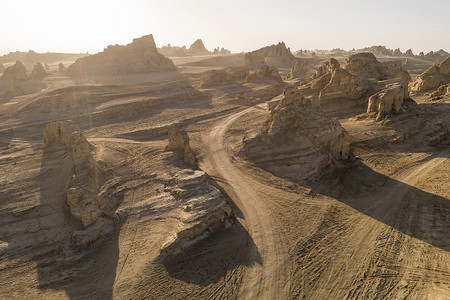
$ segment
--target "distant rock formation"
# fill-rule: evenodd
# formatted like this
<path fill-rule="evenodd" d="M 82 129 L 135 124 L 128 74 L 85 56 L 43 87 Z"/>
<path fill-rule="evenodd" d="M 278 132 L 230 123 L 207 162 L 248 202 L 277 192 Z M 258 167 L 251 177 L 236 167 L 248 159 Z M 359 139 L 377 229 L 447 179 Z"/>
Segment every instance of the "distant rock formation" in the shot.
<path fill-rule="evenodd" d="M 310 68 L 308 62 L 305 60 L 297 60 L 297 61 L 291 69 L 287 76 L 286 75 L 286 79 L 290 79 L 303 78 L 308 77 L 310 73 Z"/>
<path fill-rule="evenodd" d="M 223 194 L 206 180 L 206 173 L 200 170 L 183 169 L 177 174 L 166 179 L 166 184 L 165 192 L 169 192 L 177 203 L 181 203 L 183 210 L 178 219 L 179 223 L 178 229 L 165 241 L 161 248 L 161 254 L 167 254 L 176 253 L 181 251 L 198 241 L 208 236 L 210 232 L 215 232 L 226 226 L 232 216 L 232 212 L 231 208 L 227 203 Z"/>
<path fill-rule="evenodd" d="M 233 75 L 225 71 L 221 70 L 209 70 L 207 71 L 202 73 L 200 77 L 200 87 L 209 87 L 218 85 L 226 83 L 231 83 L 235 82 L 235 79 Z"/>
<path fill-rule="evenodd" d="M 63 63 L 59 63 L 58 66 L 59 71 L 62 72 L 65 70 L 65 67 Z"/>
<path fill-rule="evenodd" d="M 424 58 L 430 59 L 436 61 L 440 61 L 446 58 L 450 57 L 450 53 L 447 52 L 442 49 L 438 50 L 440 51 L 431 51 L 424 56 Z"/>
<path fill-rule="evenodd" d="M 443 60 L 443 61 L 432 66 L 420 75 L 416 77 L 416 79 L 411 82 L 409 86 L 410 92 L 413 94 L 417 93 L 431 90 L 436 89 L 440 86 L 446 84 L 450 82 L 450 57 Z"/>
<path fill-rule="evenodd" d="M 74 77 L 84 77 L 92 75 L 109 75 L 128 74 L 154 72 L 176 70 L 176 68 L 171 60 L 158 53 L 154 40 L 152 35 L 147 35 L 133 40 L 130 44 L 123 46 L 116 45 L 107 47 L 104 51 L 94 55 L 89 56 L 79 59 L 67 69 L 69 74 Z"/>
<path fill-rule="evenodd" d="M 283 41 L 275 45 L 268 46 L 245 54 L 244 57 L 244 66 L 253 66 L 258 67 L 262 65 L 266 64 L 266 58 L 275 58 L 280 59 L 284 63 L 288 65 L 293 65 L 298 60 L 291 54 L 290 48 L 287 48 Z"/>
<path fill-rule="evenodd" d="M 243 153 L 257 164 L 277 175 L 287 177 L 294 180 L 314 179 L 320 176 L 333 161 L 349 158 L 350 139 L 347 133 L 337 120 L 331 119 L 317 112 L 308 100 L 295 88 L 287 87 L 282 97 L 270 107 L 270 114 L 260 130 L 253 134 L 249 134 L 243 145 Z"/>
<path fill-rule="evenodd" d="M 231 54 L 231 51 L 222 47 L 223 48 L 221 48 L 218 47 L 213 50 L 213 54 L 217 55 L 221 54 L 219 55 L 226 55 Z"/>
<path fill-rule="evenodd" d="M 36 63 L 33 68 L 32 72 L 31 73 L 31 78 L 36 79 L 41 79 L 47 76 L 48 75 L 41 63 Z"/>
<path fill-rule="evenodd" d="M 11 95 L 20 95 L 23 93 L 20 86 L 20 83 L 24 81 L 29 79 L 29 78 L 26 74 L 26 69 L 22 62 L 18 61 L 13 65 L 11 66 L 6 68 L 4 72 L 3 71 L 2 79 L 6 79 L 7 83 L 7 92 Z"/>
<path fill-rule="evenodd" d="M 377 121 L 381 121 L 386 114 L 396 114 L 400 111 L 403 101 L 409 97 L 408 89 L 406 84 L 399 83 L 395 83 L 389 85 L 385 88 L 371 96 L 369 99 L 367 113 L 377 113 L 376 118 Z"/>
<path fill-rule="evenodd" d="M 72 242 L 75 247 L 80 249 L 84 248 L 104 234 L 108 232 L 112 229 L 111 221 L 102 217 L 110 200 L 103 188 L 105 181 L 105 174 L 91 153 L 93 148 L 84 136 L 81 130 L 76 124 L 71 121 L 57 121 L 47 124 L 43 135 L 44 141 L 44 149 L 53 151 L 62 150 L 67 151 L 73 167 L 73 174 L 66 192 L 66 200 L 72 215 L 82 223 L 82 230 L 74 232 L 72 238 Z"/>
<path fill-rule="evenodd" d="M 196 159 L 194 154 L 190 146 L 189 137 L 186 131 L 178 128 L 173 124 L 168 131 L 168 144 L 165 149 L 167 151 L 172 151 L 176 152 L 179 156 L 186 164 L 191 165 L 196 165 Z"/>
<path fill-rule="evenodd" d="M 44 67 L 47 72 L 49 69 L 50 69 L 48 64 L 46 62 L 44 66 Z"/>
<path fill-rule="evenodd" d="M 188 49 L 190 54 L 193 55 L 205 55 L 210 54 L 208 50 L 205 47 L 201 39 L 197 39 Z"/>
<path fill-rule="evenodd" d="M 279 83 L 284 84 L 284 83 L 277 69 L 277 68 L 265 65 L 264 65 L 259 68 L 259 70 L 255 72 L 250 74 L 245 78 L 244 83 L 255 82 L 261 82 L 269 80 L 275 81 Z"/>
<path fill-rule="evenodd" d="M 405 56 L 408 57 L 415 57 L 415 56 L 411 49 L 409 49 L 405 52 Z"/>

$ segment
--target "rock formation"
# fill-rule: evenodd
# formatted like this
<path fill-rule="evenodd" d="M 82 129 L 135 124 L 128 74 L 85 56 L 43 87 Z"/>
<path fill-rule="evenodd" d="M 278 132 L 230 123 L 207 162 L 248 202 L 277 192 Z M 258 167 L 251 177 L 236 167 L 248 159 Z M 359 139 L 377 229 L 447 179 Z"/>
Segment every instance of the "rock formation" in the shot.
<path fill-rule="evenodd" d="M 44 66 L 46 71 L 50 70 L 49 66 L 46 62 Z"/>
<path fill-rule="evenodd" d="M 284 84 L 284 83 L 277 69 L 277 68 L 265 65 L 264 65 L 259 68 L 259 70 L 255 72 L 250 74 L 245 78 L 244 83 L 255 82 L 261 82 L 269 80 Z"/>
<path fill-rule="evenodd" d="M 385 88 L 373 95 L 369 99 L 367 113 L 377 113 L 376 120 L 379 121 L 383 119 L 386 114 L 396 114 L 400 111 L 403 101 L 409 97 L 408 89 L 405 83 L 395 83 L 389 85 Z"/>
<path fill-rule="evenodd" d="M 281 42 L 276 45 L 268 46 L 245 54 L 244 59 L 244 66 L 251 66 L 258 67 L 265 64 L 266 58 L 275 58 L 279 59 L 286 64 L 292 65 L 298 60 L 291 54 L 290 48 L 286 48 L 284 42 Z"/>
<path fill-rule="evenodd" d="M 415 56 L 412 51 L 413 50 L 409 49 L 405 52 L 405 56 L 408 57 L 415 57 Z"/>
<path fill-rule="evenodd" d="M 450 82 L 450 57 L 443 60 L 443 61 L 432 66 L 420 75 L 416 77 L 416 79 L 411 82 L 409 86 L 410 92 L 413 94 L 417 93 L 431 90 L 436 89 L 440 86 L 446 84 Z"/>
<path fill-rule="evenodd" d="M 31 78 L 36 79 L 41 79 L 48 75 L 41 63 L 36 63 L 33 68 L 32 72 L 31 73 Z"/>
<path fill-rule="evenodd" d="M 196 159 L 194 154 L 190 146 L 189 137 L 186 131 L 178 128 L 173 124 L 168 131 L 168 144 L 165 149 L 167 151 L 172 151 L 176 152 L 179 156 L 186 164 L 191 165 L 196 165 Z"/>
<path fill-rule="evenodd" d="M 205 47 L 201 39 L 197 39 L 188 49 L 190 54 L 193 55 L 205 55 L 210 54 L 208 50 Z"/>
<path fill-rule="evenodd" d="M 200 77 L 200 87 L 209 87 L 218 85 L 226 83 L 231 83 L 235 82 L 235 79 L 233 75 L 228 73 L 228 72 L 221 70 L 209 70 L 207 71 L 202 73 Z"/>
<path fill-rule="evenodd" d="M 5 70 L 5 68 L 1 62 L 0 63 L 0 73 L 3 73 Z"/>
<path fill-rule="evenodd" d="M 260 130 L 253 134 L 249 134 L 243 145 L 243 151 L 245 155 L 259 165 L 279 176 L 285 176 L 294 180 L 312 179 L 318 177 L 334 160 L 348 159 L 350 141 L 347 133 L 338 121 L 329 118 L 317 112 L 307 99 L 295 88 L 288 87 L 281 98 L 273 106 L 269 106 L 270 114 Z"/>
<path fill-rule="evenodd" d="M 181 204 L 183 210 L 179 219 L 179 231 L 170 236 L 161 248 L 161 253 L 168 253 L 180 251 L 201 239 L 206 237 L 208 234 L 226 226 L 226 220 L 232 216 L 232 212 L 231 208 L 226 202 L 222 193 L 206 181 L 206 173 L 200 170 L 184 169 L 175 175 L 166 179 L 166 185 L 165 192 L 169 192 L 176 202 Z"/>
<path fill-rule="evenodd" d="M 26 69 L 22 62 L 18 61 L 15 64 L 5 69 L 2 76 L 3 79 L 6 79 L 7 83 L 7 92 L 12 95 L 21 95 L 22 91 L 20 85 L 21 82 L 29 79 L 29 78 L 26 74 Z"/>
<path fill-rule="evenodd" d="M 438 89 L 434 91 L 430 94 L 430 98 L 433 100 L 438 100 L 445 96 L 450 96 L 450 82 L 449 84 L 441 85 Z"/>
<path fill-rule="evenodd" d="M 59 63 L 58 66 L 59 71 L 62 72 L 65 70 L 65 67 L 63 63 Z"/>
<path fill-rule="evenodd" d="M 289 73 L 286 77 L 286 79 L 290 79 L 303 78 L 308 77 L 310 73 L 310 70 L 308 62 L 305 60 L 297 60 L 297 61 L 293 67 L 291 69 Z"/>
<path fill-rule="evenodd" d="M 73 169 L 73 175 L 69 182 L 66 193 L 66 200 L 70 209 L 71 215 L 80 221 L 83 229 L 73 233 L 72 240 L 73 245 L 80 249 L 85 247 L 113 228 L 110 220 L 106 220 L 102 217 L 109 202 L 109 199 L 103 186 L 105 179 L 105 174 L 91 153 L 93 149 L 89 142 L 87 141 L 79 127 L 71 121 L 56 121 L 51 123 L 47 124 L 43 135 L 44 141 L 44 148 L 47 151 L 55 151 L 62 150 L 69 154 L 66 158 L 71 160 L 71 164 Z"/>
<path fill-rule="evenodd" d="M 231 54 L 231 51 L 222 47 L 223 48 L 221 48 L 218 47 L 213 50 L 213 54 L 220 55 L 218 54 L 222 55 L 226 55 Z"/>
<path fill-rule="evenodd" d="M 319 101 L 344 98 L 353 99 L 360 99 L 368 92 L 369 84 L 367 80 L 359 78 L 348 71 L 344 69 L 339 68 L 335 69 L 331 72 L 331 77 L 329 81 L 326 86 L 321 89 L 319 95 Z"/>
<path fill-rule="evenodd" d="M 333 70 L 341 68 L 339 63 L 336 59 L 332 58 L 330 58 L 320 67 L 316 70 L 312 77 L 312 79 L 317 79 L 327 74 L 331 74 Z"/>
<path fill-rule="evenodd" d="M 97 54 L 81 58 L 69 67 L 68 71 L 72 77 L 83 77 L 91 75 L 108 75 L 127 74 L 153 72 L 175 70 L 176 68 L 171 60 L 158 53 L 154 40 L 152 35 L 147 35 L 133 40 L 130 44 L 123 46 L 116 45 L 107 47 L 104 51 Z"/>

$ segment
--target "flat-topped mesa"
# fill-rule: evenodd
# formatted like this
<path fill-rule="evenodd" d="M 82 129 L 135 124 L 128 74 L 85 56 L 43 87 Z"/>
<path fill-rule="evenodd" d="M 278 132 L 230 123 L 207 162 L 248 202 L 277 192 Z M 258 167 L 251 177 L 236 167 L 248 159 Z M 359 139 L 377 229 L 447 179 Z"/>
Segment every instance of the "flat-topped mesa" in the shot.
<path fill-rule="evenodd" d="M 22 62 L 18 61 L 13 65 L 8 67 L 4 70 L 2 77 L 4 79 L 6 79 L 7 83 L 7 92 L 12 95 L 20 95 L 22 94 L 22 90 L 20 86 L 20 83 L 24 81 L 29 79 L 29 78 L 26 73 L 26 69 Z"/>
<path fill-rule="evenodd" d="M 205 48 L 205 47 L 201 39 L 197 39 L 189 48 L 188 50 L 191 55 L 206 55 L 211 53 Z"/>
<path fill-rule="evenodd" d="M 383 89 L 373 95 L 369 99 L 367 113 L 376 113 L 376 120 L 381 121 L 385 115 L 390 114 L 397 114 L 400 110 L 402 106 L 403 101 L 409 97 L 408 89 L 406 83 L 394 83 L 388 85 Z"/>
<path fill-rule="evenodd" d="M 293 67 L 292 67 L 290 71 L 286 77 L 286 79 L 293 79 L 300 78 L 300 79 L 308 77 L 310 73 L 310 68 L 308 62 L 305 60 L 297 60 Z"/>
<path fill-rule="evenodd" d="M 249 134 L 243 144 L 244 154 L 251 160 L 277 175 L 284 176 L 294 180 L 314 179 L 320 176 L 327 167 L 334 161 L 348 158 L 350 142 L 348 134 L 338 121 L 327 117 L 317 112 L 308 100 L 294 87 L 288 87 L 281 98 L 270 107 L 270 115 L 257 133 L 253 135 Z"/>
<path fill-rule="evenodd" d="M 167 151 L 172 151 L 176 152 L 179 156 L 186 164 L 191 165 L 196 165 L 196 160 L 195 155 L 190 146 L 189 137 L 186 131 L 178 128 L 174 124 L 169 128 L 168 135 L 168 144 L 165 149 Z"/>
<path fill-rule="evenodd" d="M 31 73 L 31 78 L 36 79 L 41 79 L 47 76 L 48 75 L 43 66 L 41 63 L 36 63 L 33 68 L 32 72 Z"/>
<path fill-rule="evenodd" d="M 244 66 L 259 66 L 265 64 L 266 58 L 279 58 L 283 62 L 290 65 L 294 64 L 297 60 L 291 53 L 290 48 L 287 48 L 283 41 L 275 45 L 268 46 L 245 54 L 244 57 Z"/>
<path fill-rule="evenodd" d="M 409 89 L 412 94 L 431 90 L 436 89 L 440 86 L 446 84 L 450 82 L 450 56 L 439 63 L 437 63 L 425 71 L 409 84 Z"/>
<path fill-rule="evenodd" d="M 284 83 L 281 77 L 277 68 L 271 66 L 263 65 L 255 72 L 250 74 L 245 78 L 244 83 L 256 82 L 257 83 L 263 83 L 267 81 L 273 81 L 277 82 L 281 84 L 285 84 Z"/>
<path fill-rule="evenodd" d="M 152 34 L 134 39 L 132 43 L 122 46 L 117 45 L 109 46 L 102 52 L 79 59 L 67 69 L 72 77 L 83 77 L 91 75 L 112 75 L 157 72 L 176 70 L 175 66 L 171 60 L 158 53 Z"/>
<path fill-rule="evenodd" d="M 200 87 L 207 87 L 216 86 L 222 84 L 236 83 L 235 82 L 235 77 L 231 74 L 223 70 L 209 70 L 205 72 L 203 72 L 200 76 Z"/>

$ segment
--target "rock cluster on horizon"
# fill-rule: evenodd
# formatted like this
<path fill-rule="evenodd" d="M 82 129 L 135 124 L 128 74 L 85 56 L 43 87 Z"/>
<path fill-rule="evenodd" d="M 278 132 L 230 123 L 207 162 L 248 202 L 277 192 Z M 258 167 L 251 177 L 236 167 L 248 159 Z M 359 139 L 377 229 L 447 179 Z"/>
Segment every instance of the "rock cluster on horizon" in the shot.
<path fill-rule="evenodd" d="M 276 45 L 273 45 L 261 48 L 261 49 L 246 53 L 245 52 L 244 59 L 244 66 L 258 67 L 266 64 L 266 58 L 275 58 L 279 59 L 284 63 L 291 66 L 298 60 L 291 54 L 290 48 L 286 48 L 285 42 L 281 42 Z"/>

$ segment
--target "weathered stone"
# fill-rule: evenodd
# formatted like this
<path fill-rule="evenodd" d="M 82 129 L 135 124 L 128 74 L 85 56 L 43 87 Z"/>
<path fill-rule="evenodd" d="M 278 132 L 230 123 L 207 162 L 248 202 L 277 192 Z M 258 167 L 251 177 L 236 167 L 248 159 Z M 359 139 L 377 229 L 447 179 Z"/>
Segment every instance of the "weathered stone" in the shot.
<path fill-rule="evenodd" d="M 186 131 L 178 128 L 173 124 L 168 131 L 168 144 L 166 147 L 166 151 L 174 151 L 178 153 L 178 154 L 183 160 L 186 164 L 191 165 L 196 165 L 196 159 L 194 154 L 190 146 L 189 137 Z"/>

